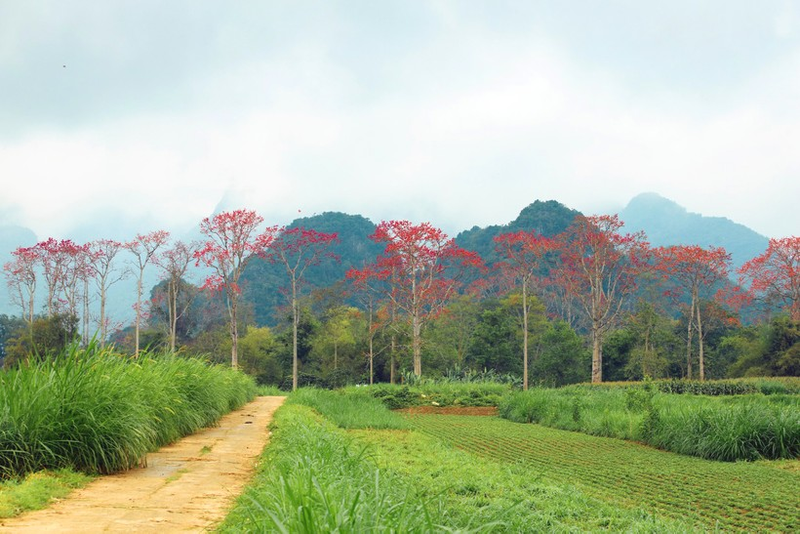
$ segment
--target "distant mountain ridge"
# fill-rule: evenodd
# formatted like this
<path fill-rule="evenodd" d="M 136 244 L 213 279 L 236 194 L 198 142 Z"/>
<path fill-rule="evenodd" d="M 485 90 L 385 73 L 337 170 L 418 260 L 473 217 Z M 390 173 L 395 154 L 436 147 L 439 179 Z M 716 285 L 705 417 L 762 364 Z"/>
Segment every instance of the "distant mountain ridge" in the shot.
<path fill-rule="evenodd" d="M 690 245 L 724 247 L 731 255 L 734 269 L 767 250 L 768 238 L 743 225 L 722 217 L 711 217 L 691 212 L 673 201 L 654 193 L 643 193 L 633 198 L 619 214 L 620 219 L 624 222 L 627 231 L 645 231 L 651 246 Z"/>
<path fill-rule="evenodd" d="M 637 195 L 619 214 L 627 232 L 644 230 L 652 246 L 687 244 L 722 246 L 732 254 L 735 268 L 761 253 L 767 248 L 768 239 L 748 228 L 723 217 L 708 217 L 689 212 L 680 205 L 655 193 Z M 326 212 L 319 215 L 297 218 L 288 227 L 304 226 L 322 232 L 337 232 L 341 241 L 331 249 L 340 258 L 339 262 L 326 262 L 308 270 L 308 282 L 311 287 L 323 288 L 342 280 L 349 267 L 360 267 L 374 260 L 384 248 L 368 239 L 375 229 L 375 223 L 362 216 L 333 212 Z M 493 239 L 502 233 L 520 231 L 535 231 L 545 236 L 551 237 L 563 232 L 580 212 L 554 200 L 536 200 L 521 211 L 517 217 L 505 225 L 475 226 L 456 235 L 455 240 L 460 247 L 477 252 L 489 266 L 499 260 Z M 275 309 L 286 300 L 280 289 L 285 285 L 282 267 L 255 258 L 245 271 L 243 285 L 245 296 L 252 304 L 255 322 L 259 324 L 275 324 L 280 318 Z M 11 225 L 0 225 L 0 257 L 4 262 L 11 259 L 11 251 L 20 246 L 32 246 L 38 238 L 30 229 Z M 129 321 L 132 316 L 133 283 L 131 278 L 113 288 L 113 317 L 121 321 Z M 0 289 L 0 313 L 18 314 L 19 310 L 10 304 L 7 291 Z M 145 282 L 148 286 L 157 283 L 158 273 L 151 269 Z M 201 283 L 204 274 L 198 271 L 192 277 L 192 282 Z M 196 231 L 181 237 L 188 240 L 201 237 Z M 98 234 L 95 239 L 106 237 Z"/>

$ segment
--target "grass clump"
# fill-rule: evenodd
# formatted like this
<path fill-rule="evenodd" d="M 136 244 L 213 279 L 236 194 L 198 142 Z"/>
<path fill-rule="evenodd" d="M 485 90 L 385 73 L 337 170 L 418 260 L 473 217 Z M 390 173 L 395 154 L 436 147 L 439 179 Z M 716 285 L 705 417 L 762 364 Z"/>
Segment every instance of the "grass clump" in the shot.
<path fill-rule="evenodd" d="M 325 532 L 429 532 L 440 531 L 444 512 L 436 501 L 428 502 L 418 496 L 411 486 L 379 470 L 369 458 L 364 447 L 356 445 L 345 433 L 313 412 L 309 407 L 295 403 L 282 406 L 276 413 L 271 428 L 273 433 L 270 444 L 265 450 L 254 482 L 237 501 L 237 505 L 219 528 L 219 532 L 283 532 L 302 533 Z"/>
<path fill-rule="evenodd" d="M 54 499 L 65 497 L 74 489 L 82 487 L 92 480 L 91 476 L 66 469 L 62 469 L 54 471 L 42 471 L 30 474 L 22 479 L 14 479 L 0 482 L 0 518 L 11 518 L 26 511 L 42 509 Z"/>
<path fill-rule="evenodd" d="M 387 407 L 374 397 L 363 387 L 353 387 L 342 390 L 327 390 L 312 388 L 302 388 L 291 394 L 287 400 L 287 404 L 301 404 L 312 408 L 340 427 L 348 429 L 359 428 L 388 429 L 399 429 L 408 428 L 407 422 L 399 415 L 390 411 Z"/>
<path fill-rule="evenodd" d="M 149 452 L 217 421 L 222 415 L 252 399 L 255 393 L 254 381 L 241 373 L 217 366 L 211 366 L 197 359 L 170 356 L 152 357 L 130 360 L 93 344 L 85 350 L 74 346 L 58 357 L 31 363 L 0 373 L 0 477 L 10 478 L 45 469 L 70 468 L 88 473 L 111 473 L 137 466 Z"/>

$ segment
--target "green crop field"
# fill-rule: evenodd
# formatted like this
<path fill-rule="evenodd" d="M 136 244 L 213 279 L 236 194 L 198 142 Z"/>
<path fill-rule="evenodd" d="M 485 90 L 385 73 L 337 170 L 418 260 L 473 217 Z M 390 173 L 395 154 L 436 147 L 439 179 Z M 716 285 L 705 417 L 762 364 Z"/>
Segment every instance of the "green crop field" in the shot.
<path fill-rule="evenodd" d="M 628 507 L 642 507 L 664 517 L 690 522 L 699 528 L 752 531 L 773 530 L 791 532 L 800 529 L 798 514 L 800 507 L 800 474 L 797 460 L 778 462 L 724 463 L 683 456 L 616 439 L 596 437 L 533 425 L 515 423 L 493 417 L 424 415 L 415 415 L 408 418 L 414 428 L 477 456 L 526 466 L 532 476 L 553 482 L 574 485 L 590 496 Z"/>

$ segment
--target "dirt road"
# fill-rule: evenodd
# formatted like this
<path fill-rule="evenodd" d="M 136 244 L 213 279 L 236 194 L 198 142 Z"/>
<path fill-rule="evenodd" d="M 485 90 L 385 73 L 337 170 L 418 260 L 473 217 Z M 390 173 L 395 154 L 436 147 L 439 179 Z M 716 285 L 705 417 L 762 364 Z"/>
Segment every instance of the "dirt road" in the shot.
<path fill-rule="evenodd" d="M 203 430 L 147 456 L 147 466 L 117 475 L 102 477 L 46 509 L 29 513 L 0 522 L 0 532 L 81 532 L 138 532 L 142 533 L 205 532 L 222 520 L 235 499 L 252 476 L 257 458 L 268 440 L 267 426 L 275 410 L 283 403 L 284 397 L 259 397 L 253 402 L 221 419 L 218 427 Z"/>

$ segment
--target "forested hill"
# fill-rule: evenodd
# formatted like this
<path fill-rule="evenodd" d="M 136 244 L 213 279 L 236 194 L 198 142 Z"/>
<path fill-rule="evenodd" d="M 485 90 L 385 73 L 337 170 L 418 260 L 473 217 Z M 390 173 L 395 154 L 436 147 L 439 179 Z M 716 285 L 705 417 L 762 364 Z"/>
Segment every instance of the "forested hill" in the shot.
<path fill-rule="evenodd" d="M 327 212 L 311 217 L 297 218 L 287 228 L 304 227 L 318 232 L 338 234 L 339 241 L 330 247 L 330 252 L 337 256 L 337 260 L 326 258 L 317 265 L 309 268 L 305 277 L 308 288 L 328 288 L 342 282 L 348 269 L 352 267 L 361 267 L 365 264 L 373 261 L 384 248 L 368 239 L 377 226 L 368 219 L 359 215 L 352 215 L 336 212 Z M 253 305 L 254 318 L 257 325 L 273 325 L 280 321 L 280 310 L 285 308 L 287 303 L 285 291 L 288 279 L 285 267 L 281 264 L 274 264 L 262 259 L 254 258 L 247 266 L 242 276 L 243 295 L 247 301 Z"/>
<path fill-rule="evenodd" d="M 366 217 L 335 212 L 327 212 L 320 215 L 297 219 L 290 224 L 289 228 L 303 227 L 326 233 L 338 233 L 339 241 L 330 249 L 339 260 L 326 259 L 316 266 L 309 268 L 306 277 L 306 289 L 319 289 L 335 287 L 337 283 L 343 283 L 346 270 L 373 262 L 383 250 L 383 246 L 372 242 L 369 238 L 377 226 Z M 553 236 L 565 230 L 579 212 L 570 209 L 555 201 L 537 201 L 522 210 L 516 219 L 505 225 L 496 225 L 485 228 L 475 227 L 458 235 L 455 242 L 462 247 L 477 252 L 490 265 L 496 260 L 494 237 L 502 233 L 522 230 L 529 231 L 534 230 L 547 236 Z M 244 297 L 253 306 L 254 320 L 259 325 L 273 325 L 281 321 L 281 309 L 285 309 L 287 303 L 285 290 L 288 279 L 284 266 L 255 258 L 248 265 L 243 275 L 242 284 Z M 341 298 L 341 291 L 330 291 L 329 296 Z"/>
<path fill-rule="evenodd" d="M 580 212 L 569 208 L 554 200 L 543 201 L 537 200 L 522 210 L 517 218 L 505 225 L 492 225 L 485 228 L 474 227 L 457 235 L 455 241 L 462 248 L 477 252 L 489 266 L 498 260 L 495 248 L 494 238 L 503 233 L 523 231 L 534 231 L 546 237 L 552 237 L 566 230 Z"/>
<path fill-rule="evenodd" d="M 732 256 L 733 267 L 737 268 L 747 261 L 764 252 L 768 244 L 768 239 L 747 227 L 723 217 L 711 217 L 689 212 L 678 204 L 655 193 L 645 193 L 634 197 L 619 215 L 627 231 L 638 231 L 643 230 L 652 246 L 686 245 L 713 246 L 725 248 Z"/>

